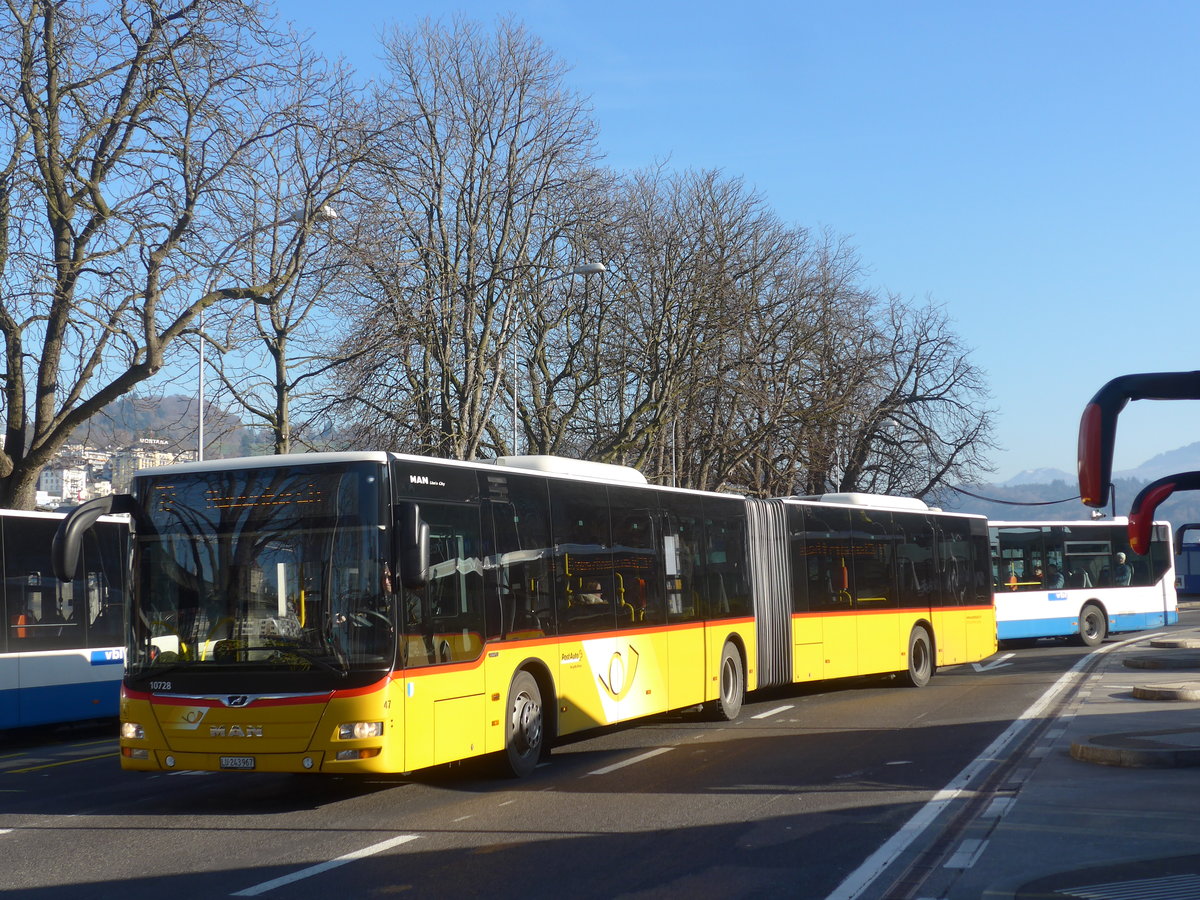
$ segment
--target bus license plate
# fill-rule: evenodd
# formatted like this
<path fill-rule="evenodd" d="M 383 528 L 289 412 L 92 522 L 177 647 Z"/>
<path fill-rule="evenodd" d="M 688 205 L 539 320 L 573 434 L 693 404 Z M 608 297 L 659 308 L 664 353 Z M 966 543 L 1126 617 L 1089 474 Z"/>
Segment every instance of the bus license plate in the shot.
<path fill-rule="evenodd" d="M 251 756 L 221 756 L 219 761 L 221 769 L 236 769 L 243 770 L 255 768 L 255 758 Z"/>

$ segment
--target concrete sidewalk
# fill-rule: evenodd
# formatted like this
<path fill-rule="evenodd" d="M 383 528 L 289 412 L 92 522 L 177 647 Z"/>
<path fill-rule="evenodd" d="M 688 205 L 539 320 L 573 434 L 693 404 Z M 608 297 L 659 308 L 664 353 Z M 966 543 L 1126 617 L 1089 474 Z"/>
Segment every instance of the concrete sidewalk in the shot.
<path fill-rule="evenodd" d="M 935 879 L 942 887 L 934 896 L 946 900 L 1041 900 L 1162 898 L 1168 900 L 1200 899 L 1200 651 L 1200 629 L 1187 629 L 1164 636 L 1108 642 L 1102 658 L 1028 752 L 1028 766 L 973 825 L 971 853 L 955 855 L 962 869 L 951 879 Z"/>

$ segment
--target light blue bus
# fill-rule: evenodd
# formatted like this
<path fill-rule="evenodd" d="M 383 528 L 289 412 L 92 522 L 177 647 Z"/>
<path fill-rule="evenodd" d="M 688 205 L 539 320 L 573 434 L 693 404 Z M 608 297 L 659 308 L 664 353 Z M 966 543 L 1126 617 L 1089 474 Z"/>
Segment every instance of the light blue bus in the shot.
<path fill-rule="evenodd" d="M 1157 521 L 1152 528 L 1150 552 L 1143 557 L 1130 551 L 1126 518 L 1098 520 L 1043 522 L 989 522 L 998 640 L 1002 642 L 1049 637 L 1076 637 L 1089 647 L 1100 644 L 1108 634 L 1141 630 L 1177 623 L 1178 615 L 1171 525 Z"/>

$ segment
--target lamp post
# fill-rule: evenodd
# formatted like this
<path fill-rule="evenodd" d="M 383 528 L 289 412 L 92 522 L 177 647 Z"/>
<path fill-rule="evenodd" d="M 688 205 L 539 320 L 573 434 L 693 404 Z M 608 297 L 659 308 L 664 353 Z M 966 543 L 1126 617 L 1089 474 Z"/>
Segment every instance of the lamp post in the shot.
<path fill-rule="evenodd" d="M 206 295 L 211 291 L 218 270 L 222 264 L 223 259 L 235 246 L 265 230 L 286 224 L 303 223 L 306 229 L 311 223 L 332 221 L 338 217 L 337 210 L 327 204 L 321 204 L 309 216 L 303 211 L 294 211 L 286 216 L 253 228 L 229 242 L 218 254 L 206 277 L 204 291 Z M 198 339 L 198 383 L 197 388 L 198 416 L 197 460 L 204 461 L 204 346 L 205 342 L 203 332 L 205 310 L 201 309 L 198 318 L 198 326 L 200 333 Z"/>
<path fill-rule="evenodd" d="M 587 262 L 575 266 L 571 269 L 545 279 L 537 283 L 534 289 L 535 293 L 551 282 L 576 275 L 587 276 L 606 272 L 605 264 L 598 262 Z M 517 375 L 518 363 L 516 342 L 514 337 L 512 356 L 512 452 L 515 456 L 517 451 L 518 417 L 517 383 Z"/>

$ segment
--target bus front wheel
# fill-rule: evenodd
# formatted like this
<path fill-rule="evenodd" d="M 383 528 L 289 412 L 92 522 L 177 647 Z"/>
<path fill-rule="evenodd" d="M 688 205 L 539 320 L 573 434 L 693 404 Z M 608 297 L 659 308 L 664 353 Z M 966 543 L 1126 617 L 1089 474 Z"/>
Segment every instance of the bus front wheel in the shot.
<path fill-rule="evenodd" d="M 717 699 L 706 704 L 706 710 L 713 719 L 720 721 L 734 721 L 739 714 L 744 701 L 745 689 L 744 670 L 740 653 L 732 643 L 728 642 L 724 646 L 718 673 L 719 688 Z"/>
<path fill-rule="evenodd" d="M 932 644 L 928 631 L 922 626 L 913 627 L 909 640 L 907 657 L 908 661 L 907 671 L 902 673 L 904 682 L 913 687 L 922 687 L 928 684 L 934 671 Z"/>
<path fill-rule="evenodd" d="M 534 771 L 542 755 L 545 738 L 542 699 L 537 680 L 527 671 L 520 671 L 515 676 L 510 687 L 506 714 L 505 755 L 508 771 L 515 777 L 526 777 Z"/>
<path fill-rule="evenodd" d="M 1081 611 L 1079 619 L 1079 638 L 1085 646 L 1093 647 L 1101 644 L 1107 635 L 1107 626 L 1104 614 L 1100 608 L 1094 604 L 1089 603 L 1085 605 Z"/>

